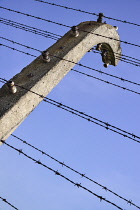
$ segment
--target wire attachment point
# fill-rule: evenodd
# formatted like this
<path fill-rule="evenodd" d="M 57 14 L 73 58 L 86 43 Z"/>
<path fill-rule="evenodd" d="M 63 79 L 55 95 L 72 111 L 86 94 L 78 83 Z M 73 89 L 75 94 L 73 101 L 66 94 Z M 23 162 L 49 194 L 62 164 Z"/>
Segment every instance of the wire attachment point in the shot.
<path fill-rule="evenodd" d="M 115 30 L 117 31 L 118 30 L 118 26 L 114 26 Z"/>
<path fill-rule="evenodd" d="M 7 85 L 9 89 L 9 93 L 13 94 L 17 92 L 17 89 L 14 82 L 11 80 L 7 82 Z"/>
<path fill-rule="evenodd" d="M 72 32 L 72 33 L 74 37 L 78 37 L 79 35 L 78 27 L 76 26 L 74 26 L 71 28 Z"/>
<path fill-rule="evenodd" d="M 97 20 L 98 23 L 102 23 L 102 18 L 103 20 L 104 14 L 103 13 L 99 13 L 99 16 Z"/>
<path fill-rule="evenodd" d="M 2 141 L 3 145 L 5 143 L 4 140 L 0 140 L 1 143 Z"/>
<path fill-rule="evenodd" d="M 48 63 L 49 61 L 50 63 L 50 59 L 49 52 L 46 50 L 42 52 L 42 55 L 43 61 Z"/>

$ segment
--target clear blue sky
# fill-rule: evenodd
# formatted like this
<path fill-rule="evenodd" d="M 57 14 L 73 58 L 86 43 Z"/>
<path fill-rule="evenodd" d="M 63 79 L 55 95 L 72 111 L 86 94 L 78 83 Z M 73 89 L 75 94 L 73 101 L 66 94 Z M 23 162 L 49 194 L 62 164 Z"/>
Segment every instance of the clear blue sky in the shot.
<path fill-rule="evenodd" d="M 140 207 L 140 179 L 139 181 L 140 167 L 139 161 L 140 159 L 139 144 L 60 109 L 44 102 L 42 102 L 17 129 L 14 134 L 46 152 L 52 156 L 91 178 L 96 181 L 129 200 L 130 199 Z M 20 210 L 94 210 L 113 210 L 118 209 L 103 201 L 101 203 L 100 200 L 82 189 L 75 186 L 41 166 L 36 164 L 22 155 L 4 145 L 0 147 L 0 196 L 5 198 Z M 138 95 L 73 72 L 69 72 L 65 78 L 55 87 L 48 97 L 100 119 L 125 130 L 140 136 L 140 100 Z M 96 22 L 96 16 L 90 15 L 68 10 L 29 0 L 20 1 L 18 0 L 0 0 L 1 7 L 2 6 L 72 26 L 84 21 L 92 20 Z M 107 16 L 129 21 L 140 24 L 140 15 L 139 11 L 140 5 L 140 0 L 131 1 L 125 0 L 111 1 L 113 0 L 103 0 L 97 1 L 89 0 L 73 1 L 53 0 L 52 2 L 96 13 L 102 12 Z M 7 143 L 11 144 L 31 156 L 63 174 L 75 182 L 80 183 L 94 192 L 117 204 L 124 209 L 129 210 L 137 209 L 107 192 L 93 183 L 79 176 L 25 145 L 20 142 L 11 136 L 8 138 Z M 112 74 L 140 83 L 140 67 L 121 62 L 116 67 L 110 66 L 106 69 L 103 66 L 100 55 L 92 53 L 87 53 L 81 61 L 81 63 L 108 73 Z M 9 79 L 19 72 L 33 60 L 33 58 L 1 46 L 0 51 L 0 77 Z M 38 49 L 43 51 L 56 42 L 50 39 L 4 25 L 0 23 L 0 36 L 7 38 Z M 55 33 L 63 36 L 69 29 L 66 28 L 0 9 L 1 17 Z M 140 27 L 105 19 L 107 23 L 119 27 L 118 32 L 121 40 L 134 43 L 140 45 L 139 37 Z M 140 92 L 140 87 L 108 77 L 86 69 L 75 66 L 76 69 L 131 89 Z M 121 43 L 122 53 L 139 59 L 140 48 Z M 32 54 L 39 55 L 37 52 L 29 50 L 0 39 L 0 43 L 6 44 Z M 0 200 L 0 210 L 11 210 L 12 208 Z"/>

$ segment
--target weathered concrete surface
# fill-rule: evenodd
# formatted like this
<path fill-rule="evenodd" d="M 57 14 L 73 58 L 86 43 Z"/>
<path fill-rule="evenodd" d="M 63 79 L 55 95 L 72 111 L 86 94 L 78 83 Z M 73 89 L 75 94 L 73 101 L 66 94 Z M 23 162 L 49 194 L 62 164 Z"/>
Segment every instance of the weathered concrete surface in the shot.
<path fill-rule="evenodd" d="M 119 36 L 114 27 L 110 25 L 96 22 L 92 21 L 88 21 L 78 25 L 80 35 L 78 37 L 74 37 L 71 30 L 62 37 L 61 39 L 48 49 L 49 53 L 52 55 L 50 63 L 46 63 L 42 60 L 42 56 L 40 56 L 36 59 L 29 65 L 22 70 L 19 74 L 15 75 L 12 79 L 17 85 L 21 86 L 45 96 L 55 87 L 72 68 L 76 64 L 69 62 L 65 61 L 53 56 L 57 56 L 74 62 L 78 62 L 92 47 L 100 43 L 104 43 L 110 50 L 111 61 L 111 65 L 117 65 L 119 58 L 113 53 L 121 53 L 120 42 L 115 40 L 119 40 Z M 9 93 L 7 85 L 4 85 L 0 90 L 0 139 L 6 140 L 11 134 L 21 123 L 34 109 L 42 100 L 42 98 L 24 89 L 17 87 L 17 91 L 14 95 Z M 95 35 L 94 33 L 109 37 L 114 39 L 109 39 L 104 37 Z M 33 73 L 33 77 L 28 78 L 27 74 Z"/>

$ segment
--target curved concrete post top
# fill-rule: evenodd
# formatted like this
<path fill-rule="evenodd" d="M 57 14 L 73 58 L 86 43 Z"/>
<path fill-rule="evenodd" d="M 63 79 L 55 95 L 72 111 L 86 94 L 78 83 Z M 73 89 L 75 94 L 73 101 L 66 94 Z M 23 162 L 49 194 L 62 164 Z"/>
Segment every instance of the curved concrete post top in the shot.
<path fill-rule="evenodd" d="M 72 27 L 72 29 L 68 32 L 52 46 L 45 51 L 30 64 L 26 67 L 19 73 L 12 78 L 10 83 L 4 85 L 0 90 L 0 139 L 6 140 L 11 134 L 21 123 L 35 108 L 43 99 L 43 98 L 38 95 L 44 96 L 48 95 L 50 92 L 63 78 L 84 55 L 92 48 L 97 45 L 97 49 L 101 51 L 102 59 L 105 64 L 117 65 L 120 59 L 121 53 L 120 43 L 118 34 L 113 26 L 107 24 L 90 21 L 81 23 L 76 27 Z M 15 84 L 15 87 L 12 85 Z M 38 94 L 34 94 L 34 92 Z"/>
<path fill-rule="evenodd" d="M 60 48 L 63 52 L 65 48 L 67 48 L 67 52 L 74 48 L 76 53 L 74 56 L 77 54 L 80 56 L 76 62 L 77 62 L 92 48 L 97 45 L 97 49 L 102 52 L 107 51 L 107 56 L 102 56 L 102 59 L 105 64 L 108 61 L 105 59 L 109 59 L 110 65 L 112 65 L 116 66 L 120 60 L 121 56 L 120 38 L 118 32 L 117 32 L 115 27 L 108 24 L 95 22 L 96 21 L 85 21 L 87 22 L 83 22 L 76 26 L 80 36 L 74 37 L 74 33 L 71 30 L 62 37 L 57 43 L 57 49 L 59 49 Z M 52 46 L 51 48 L 47 50 L 52 54 L 56 54 L 59 51 L 59 55 L 61 54 L 59 50 L 56 51 L 55 51 Z M 71 59 L 73 60 L 72 56 Z"/>

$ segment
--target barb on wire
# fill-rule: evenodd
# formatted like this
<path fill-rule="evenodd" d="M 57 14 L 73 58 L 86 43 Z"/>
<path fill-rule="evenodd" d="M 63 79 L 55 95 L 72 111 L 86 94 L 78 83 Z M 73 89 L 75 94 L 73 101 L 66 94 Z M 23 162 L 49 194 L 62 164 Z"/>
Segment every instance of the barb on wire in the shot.
<path fill-rule="evenodd" d="M 13 208 L 17 210 L 19 209 L 17 208 L 9 202 L 4 198 L 3 199 L 0 195 L 0 199 L 4 202 L 6 203 Z"/>
<path fill-rule="evenodd" d="M 39 161 L 28 155 L 21 150 L 14 147 L 2 140 L 0 140 L 0 142 L 1 142 L 5 145 L 11 148 L 19 153 L 20 151 L 20 154 L 24 155 L 25 157 L 33 161 L 33 162 L 38 164 L 44 167 L 53 172 L 54 172 L 55 175 L 58 175 L 66 180 L 75 186 L 76 186 L 83 189 L 91 194 L 95 196 L 101 200 L 103 200 L 108 203 L 117 208 L 121 210 L 122 210 L 124 209 L 114 203 L 110 201 L 105 198 L 102 198 L 104 197 L 98 195 L 92 191 L 85 187 L 80 184 L 76 183 L 70 179 L 63 175 L 57 171 L 51 168 L 44 164 L 40 161 Z"/>
<path fill-rule="evenodd" d="M 79 172 L 71 167 L 67 165 L 63 162 L 60 161 L 48 154 L 42 150 L 32 145 L 26 141 L 22 139 L 15 135 L 12 134 L 10 135 L 17 139 L 21 141 L 23 143 L 34 149 L 39 152 L 43 155 L 44 155 L 50 158 L 61 165 L 66 167 L 67 168 L 83 177 L 97 185 L 101 187 L 103 187 L 101 188 L 113 194 L 123 200 L 127 202 L 128 204 L 130 201 L 130 200 L 127 199 L 114 192 L 101 184 L 96 181 L 95 181 L 84 174 Z M 135 204 L 131 201 L 131 204 L 132 205 L 138 208 L 139 210 L 140 208 L 140 207 Z"/>
<path fill-rule="evenodd" d="M 36 16 L 29 14 L 14 10 L 4 7 L 0 6 L 0 9 L 9 10 L 7 11 L 13 12 L 24 15 L 28 17 L 31 17 L 36 19 L 45 21 L 51 23 L 62 26 L 69 28 L 70 28 L 72 27 L 61 23 L 59 23 L 51 20 L 47 20 L 47 19 Z M 131 45 L 136 47 L 140 47 L 140 45 L 136 44 L 121 40 L 116 39 L 111 37 L 107 37 L 103 35 L 92 32 L 89 32 L 85 30 L 80 30 L 79 28 L 79 32 L 80 31 L 96 35 L 97 36 L 101 36 L 101 37 L 113 40 L 126 44 Z"/>
<path fill-rule="evenodd" d="M 64 59 L 60 57 L 53 55 L 50 56 L 55 57 L 56 57 L 62 60 L 64 60 L 68 62 L 75 63 L 73 64 L 78 65 L 91 70 L 94 71 L 99 72 L 97 73 L 103 74 L 108 76 L 113 77 L 120 80 L 124 82 L 126 82 L 136 85 L 140 86 L 140 84 L 129 80 L 125 79 L 121 77 L 116 76 L 102 71 L 100 70 L 95 69 L 87 66 L 80 63 L 76 63 L 72 61 Z M 29 49 L 32 49 L 41 53 L 41 51 L 37 49 L 30 47 L 26 45 L 24 45 L 20 43 L 16 42 L 12 40 L 10 40 L 6 39 L 11 42 L 25 47 Z M 10 47 L 1 43 L 0 45 L 16 51 L 18 51 L 25 54 L 36 57 L 38 56 L 35 56 L 29 53 L 25 53 L 24 51 L 20 51 L 15 48 Z M 138 92 L 131 90 L 127 88 L 119 86 L 122 88 L 122 89 L 130 91 L 134 93 L 135 92 L 136 94 L 140 94 Z M 101 81 L 103 81 L 107 83 L 107 84 L 111 84 L 110 82 L 103 80 Z M 118 86 L 116 85 L 114 84 L 114 86 Z M 78 74 L 78 71 L 77 72 Z"/>
<path fill-rule="evenodd" d="M 85 114 L 85 113 L 70 107 L 54 100 L 39 94 L 39 93 L 32 91 L 22 86 L 15 84 L 15 86 L 16 86 L 23 89 L 28 91 L 32 93 L 37 95 L 43 99 L 43 101 L 44 101 L 53 105 L 62 109 L 63 110 L 70 112 L 70 113 L 80 117 L 88 121 L 89 122 L 91 122 L 104 128 L 111 131 L 116 133 L 124 137 L 126 137 L 138 143 L 140 143 L 140 141 L 136 138 L 140 139 L 140 137 L 134 134 L 124 130 L 112 125 L 107 122 L 105 122 L 94 117 L 87 114 Z M 0 79 L 2 79 L 1 77 Z"/>
<path fill-rule="evenodd" d="M 13 21 L 8 19 L 0 18 L 0 23 L 8 25 L 19 29 L 24 30 L 28 32 L 30 32 L 35 34 L 40 35 L 46 38 L 50 38 L 57 41 L 58 40 L 62 37 L 63 36 L 61 36 L 57 34 L 55 34 L 51 32 L 46 31 L 33 27 L 29 26 L 16 22 Z M 116 53 L 115 52 L 113 53 L 119 56 L 117 57 L 124 56 L 121 59 L 121 61 L 137 66 L 140 66 L 138 65 L 136 64 L 140 64 L 140 59 L 134 58 L 133 57 L 122 54 Z M 90 49 L 95 52 L 94 48 Z M 127 58 L 131 58 L 133 60 L 131 60 Z M 135 61 L 139 61 L 139 62 L 137 62 Z"/>
<path fill-rule="evenodd" d="M 91 12 L 85 11 L 80 9 L 72 8 L 66 6 L 60 5 L 54 3 L 46 2 L 48 1 L 38 0 L 34 0 L 42 3 L 50 4 L 48 5 L 50 5 L 59 7 L 71 10 L 84 13 L 96 16 L 98 16 L 98 14 Z M 129 24 L 137 26 L 140 26 L 139 24 L 130 22 L 125 20 L 121 20 L 116 18 L 109 17 L 104 15 L 105 18 L 114 20 L 120 22 Z"/>

